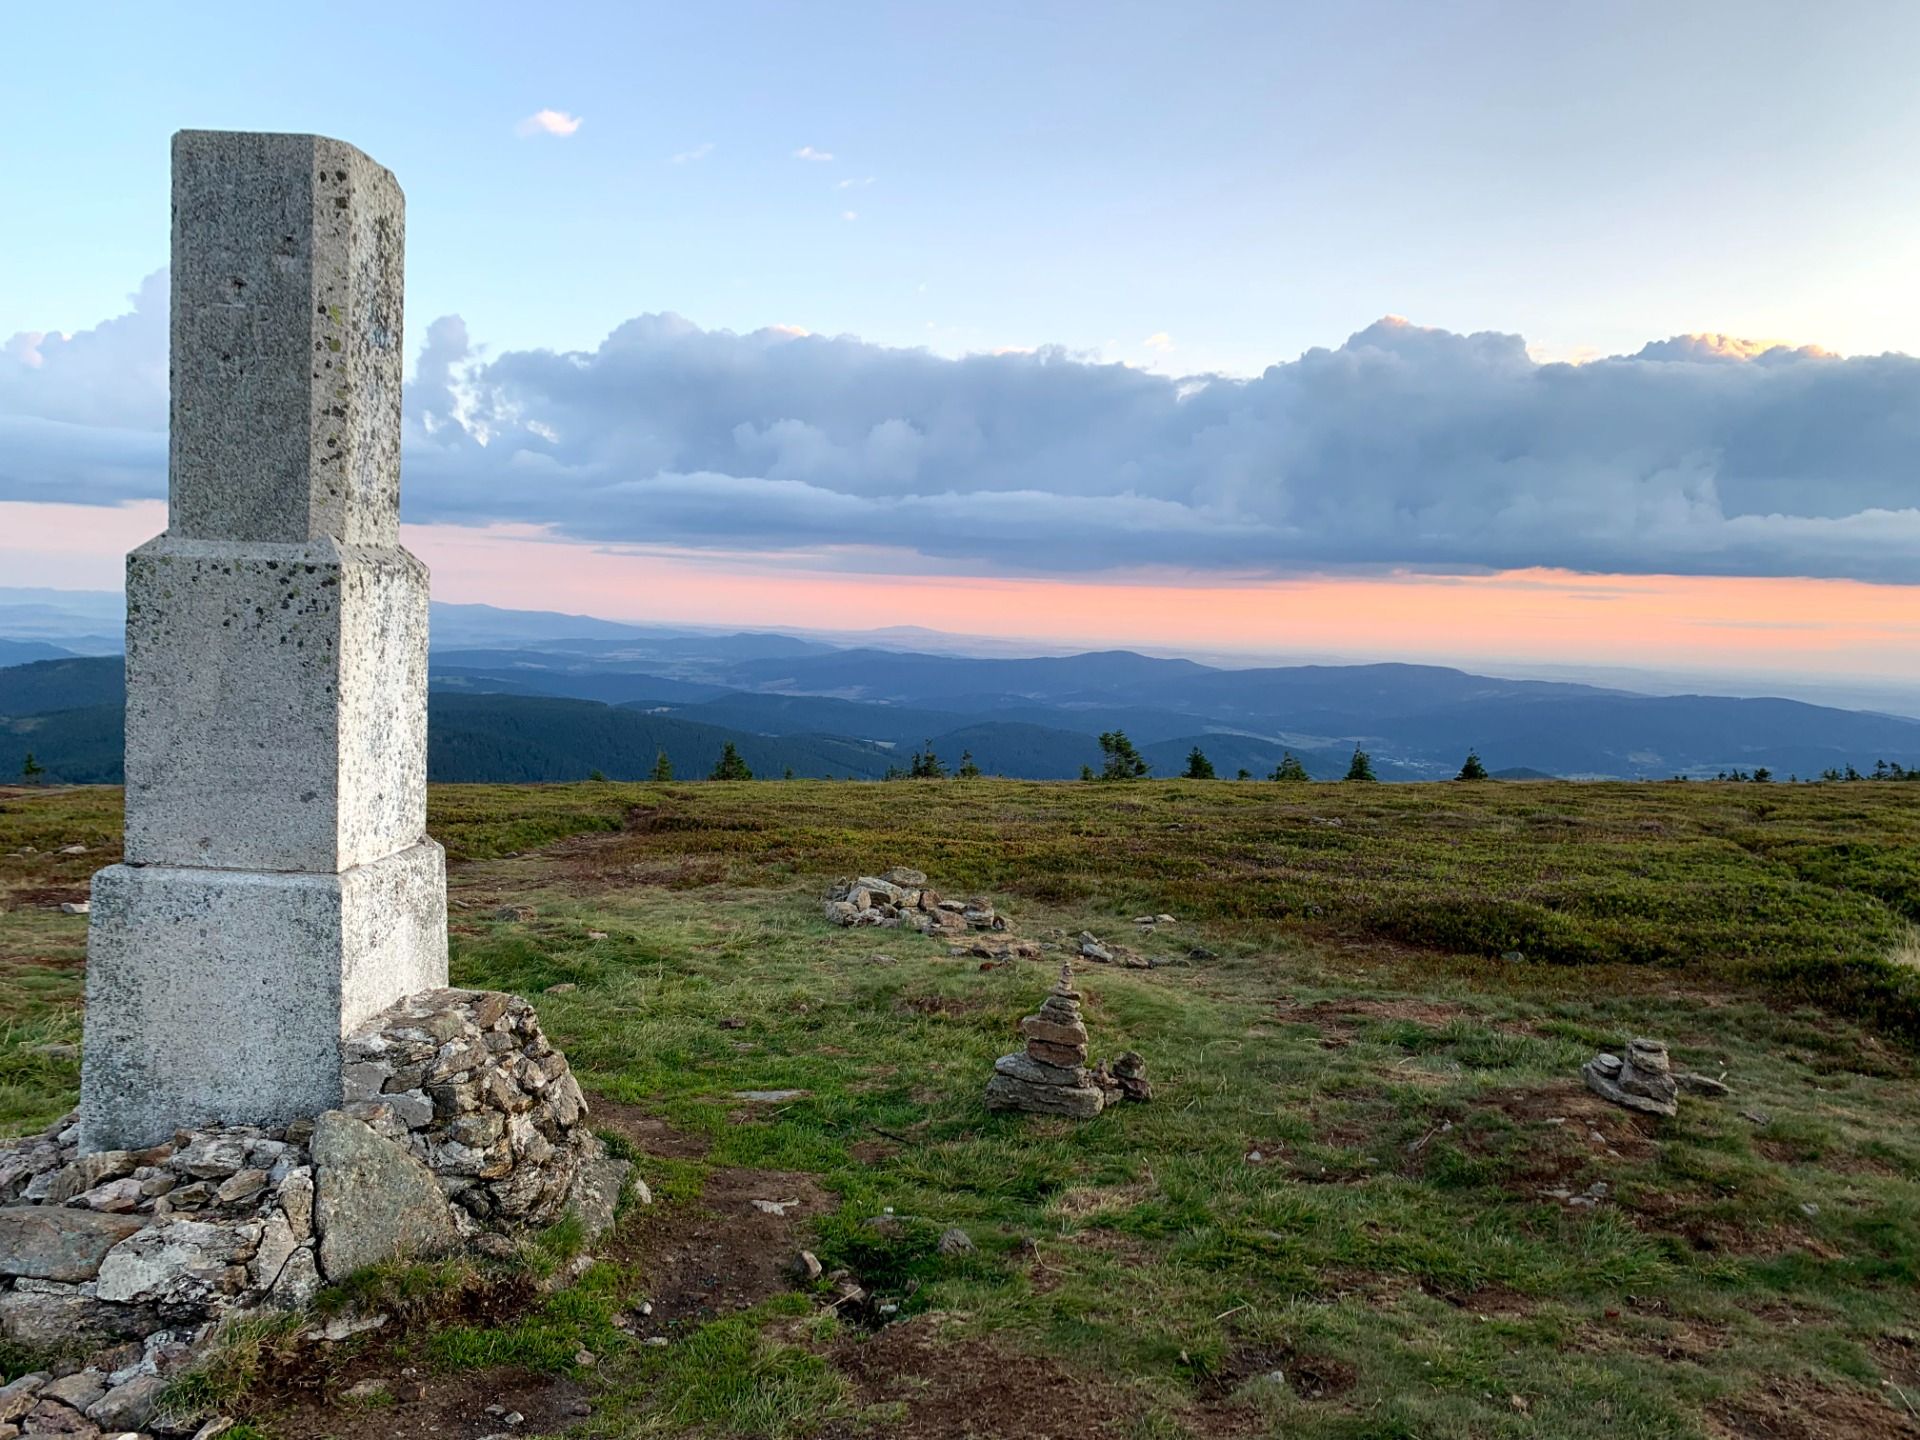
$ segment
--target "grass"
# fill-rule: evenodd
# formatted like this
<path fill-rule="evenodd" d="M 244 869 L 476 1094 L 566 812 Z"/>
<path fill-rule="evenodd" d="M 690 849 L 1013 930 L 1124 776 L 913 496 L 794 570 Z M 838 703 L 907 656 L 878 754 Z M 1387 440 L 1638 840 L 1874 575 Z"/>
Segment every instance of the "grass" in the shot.
<path fill-rule="evenodd" d="M 838 1203 L 804 1241 L 893 1300 L 943 1354 L 1045 1366 L 1090 1407 L 1110 1402 L 1139 1436 L 1695 1436 L 1758 1429 L 1750 1396 L 1774 1393 L 1791 1418 L 1844 1412 L 1856 1434 L 1903 1434 L 1899 1395 L 1920 1403 L 1920 1135 L 1914 954 L 1920 802 L 1894 786 L 1145 784 L 1130 786 L 780 783 L 452 788 L 433 793 L 433 828 L 453 853 L 455 980 L 529 993 L 590 1091 L 642 1109 L 709 1143 L 701 1159 L 640 1160 L 667 1216 L 725 1167 L 810 1174 Z M 862 1338 L 790 1293 L 642 1348 L 613 1322 L 652 1282 L 644 1252 L 606 1262 L 514 1319 L 425 1326 L 405 1341 L 411 1360 L 444 1373 L 507 1365 L 568 1374 L 581 1347 L 597 1354 L 594 1436 L 898 1432 L 914 1392 L 881 1395 L 843 1363 Z M 1083 1124 L 985 1114 L 979 1089 L 1058 963 L 980 967 L 910 933 L 832 930 L 818 916 L 825 879 L 897 863 L 924 867 L 948 893 L 990 892 L 1027 938 L 1089 929 L 1178 962 L 1149 972 L 1088 966 L 1081 975 L 1096 1052 L 1145 1054 L 1158 1096 Z M 70 1105 L 77 1072 L 54 1046 L 74 1040 L 84 924 L 34 900 L 0 918 L 0 1123 L 25 1127 Z M 112 856 L 113 791 L 0 796 L 0 881 L 9 896 L 48 896 Z M 1584 1058 L 1642 1032 L 1667 1039 L 1679 1065 L 1729 1077 L 1732 1100 L 1687 1100 L 1675 1121 L 1640 1120 L 1589 1097 L 1574 1079 Z M 458 1276 L 402 1266 L 351 1300 L 431 1309 Z M 553 1271 L 578 1244 L 563 1229 L 530 1246 L 526 1265 Z M 1181 923 L 1147 940 L 1131 935 L 1131 915 L 1167 910 Z M 734 1090 L 807 1090 L 779 1107 L 741 1107 Z M 978 1393 L 983 1434 L 1013 1427 L 989 1386 Z M 935 1242 L 954 1225 L 978 1248 L 950 1257 Z"/>

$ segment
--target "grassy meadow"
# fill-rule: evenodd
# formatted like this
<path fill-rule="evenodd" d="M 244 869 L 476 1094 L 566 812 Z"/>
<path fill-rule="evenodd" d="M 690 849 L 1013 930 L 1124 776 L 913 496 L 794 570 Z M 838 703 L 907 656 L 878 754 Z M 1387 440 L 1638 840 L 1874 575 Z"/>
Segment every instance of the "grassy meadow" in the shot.
<path fill-rule="evenodd" d="M 457 1264 L 372 1275 L 323 1303 L 381 1305 L 405 1321 L 316 1362 L 261 1340 L 208 1392 L 243 1420 L 236 1440 L 487 1434 L 483 1395 L 512 1396 L 529 1433 L 588 1437 L 797 1436 L 1811 1437 L 1920 1435 L 1920 796 L 1912 786 L 900 782 L 793 782 L 436 788 L 430 828 L 450 849 L 454 982 L 528 994 L 595 1101 L 597 1122 L 654 1188 L 573 1287 L 490 1304 L 478 1294 L 566 1264 L 568 1236 L 547 1235 L 509 1275 Z M 829 880 L 899 864 L 921 867 L 944 894 L 990 896 L 1018 936 L 1058 944 L 1083 929 L 1169 962 L 1156 968 L 1078 967 L 1094 1052 L 1142 1052 L 1157 1096 L 1083 1123 L 985 1113 L 981 1088 L 1067 954 L 997 963 L 906 932 L 830 928 L 818 901 Z M 85 920 L 58 912 L 118 851 L 118 791 L 0 792 L 0 1131 L 44 1125 L 75 1101 Z M 1729 1099 L 1685 1098 L 1672 1121 L 1620 1111 L 1580 1087 L 1580 1062 L 1639 1033 L 1667 1040 L 1677 1066 L 1727 1078 Z M 858 1304 L 784 1275 L 801 1246 L 869 1292 Z M 350 1401 L 351 1381 L 411 1373 L 426 1391 Z M 1164 910 L 1178 922 L 1140 936 L 1132 917 Z"/>

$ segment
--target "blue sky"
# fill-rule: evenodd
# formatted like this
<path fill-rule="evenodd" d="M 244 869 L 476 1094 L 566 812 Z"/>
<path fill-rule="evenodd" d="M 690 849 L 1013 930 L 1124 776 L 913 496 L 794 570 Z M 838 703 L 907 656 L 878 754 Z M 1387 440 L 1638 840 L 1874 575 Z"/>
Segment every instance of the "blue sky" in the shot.
<path fill-rule="evenodd" d="M 375 5 L 14 6 L 0 53 L 0 180 L 0 574 L 23 584 L 114 585 L 123 549 L 165 524 L 169 133 L 187 127 L 319 131 L 356 143 L 398 174 L 409 197 L 404 516 L 444 598 L 727 623 L 910 624 L 1113 643 L 1220 644 L 1345 654 L 1718 663 L 1865 674 L 1920 664 L 1920 3 L 1666 3 Z"/>
<path fill-rule="evenodd" d="M 1920 329 L 1920 85 L 1920 5 L 1750 4 L 1148 5 L 82 5 L 11 7 L 0 90 L 13 122 L 0 137 L 0 168 L 16 208 L 0 239 L 0 334 L 95 324 L 166 259 L 166 135 L 183 126 L 327 131 L 357 143 L 402 175 L 410 200 L 410 317 L 457 313 L 492 347 L 590 348 L 624 317 L 672 309 L 711 329 L 785 324 L 951 353 L 1051 343 L 1174 372 L 1253 373 L 1393 313 L 1445 329 L 1514 331 L 1551 358 L 1626 351 L 1674 332 L 1716 330 L 1865 352 L 1914 348 Z M 516 121 L 547 107 L 582 120 L 570 137 L 516 135 Z"/>

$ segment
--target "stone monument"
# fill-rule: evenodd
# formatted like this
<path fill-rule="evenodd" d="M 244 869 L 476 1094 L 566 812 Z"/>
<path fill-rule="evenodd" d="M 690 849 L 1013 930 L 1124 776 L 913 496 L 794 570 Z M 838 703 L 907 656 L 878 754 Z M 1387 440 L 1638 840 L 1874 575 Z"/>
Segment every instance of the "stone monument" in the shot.
<path fill-rule="evenodd" d="M 173 138 L 169 529 L 127 557 L 125 861 L 94 876 L 89 934 L 80 1150 L 137 1149 L 200 1123 L 281 1125 L 343 1104 L 342 1037 L 402 998 L 447 984 L 444 852 L 425 833 L 428 583 L 425 568 L 398 543 L 404 200 L 394 176 L 348 144 L 318 136 L 190 131 Z"/>

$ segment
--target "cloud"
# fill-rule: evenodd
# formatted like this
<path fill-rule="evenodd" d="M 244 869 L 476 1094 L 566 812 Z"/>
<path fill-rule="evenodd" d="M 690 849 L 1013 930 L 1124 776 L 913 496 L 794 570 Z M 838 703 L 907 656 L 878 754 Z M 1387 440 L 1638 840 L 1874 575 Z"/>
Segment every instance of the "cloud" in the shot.
<path fill-rule="evenodd" d="M 1919 547 L 1920 360 L 1901 355 L 1837 358 L 1809 350 L 1673 340 L 1580 365 L 1537 363 L 1517 335 L 1449 333 L 1390 318 L 1247 379 L 1167 375 L 1052 349 L 950 358 L 780 327 L 736 335 L 661 313 L 623 322 L 593 351 L 481 350 L 455 315 L 428 325 L 405 399 L 405 487 L 410 520 L 538 524 L 578 541 L 840 555 L 849 567 L 916 552 L 930 568 L 1044 575 L 1154 566 L 1252 577 L 1331 570 L 1564 568 L 1597 572 L 1810 575 L 1912 583 Z M 17 337 L 0 348 L 0 498 L 107 502 L 164 495 L 166 295 L 159 275 L 144 283 L 129 314 L 69 336 Z"/>
<path fill-rule="evenodd" d="M 858 212 L 851 210 L 844 210 L 841 215 L 842 221 L 853 222 L 859 219 Z"/>
<path fill-rule="evenodd" d="M 870 175 L 862 178 L 849 178 L 838 181 L 834 187 L 838 190 L 844 190 L 856 188 L 863 188 L 873 185 L 876 177 Z"/>
<path fill-rule="evenodd" d="M 515 128 L 517 134 L 524 138 L 545 135 L 557 138 L 567 138 L 576 133 L 583 123 L 582 118 L 563 111 L 551 109 L 541 109 L 519 121 Z"/>
<path fill-rule="evenodd" d="M 669 157 L 669 164 L 682 165 L 701 160 L 713 152 L 716 146 L 711 142 L 704 142 L 689 149 L 675 154 Z"/>
<path fill-rule="evenodd" d="M 1163 352 L 1171 350 L 1176 347 L 1172 338 L 1166 331 L 1159 331 L 1145 338 L 1141 343 L 1142 347 L 1152 349 Z"/>
<path fill-rule="evenodd" d="M 830 162 L 836 157 L 831 153 L 818 150 L 810 145 L 805 145 L 793 152 L 795 158 L 816 162 Z"/>

